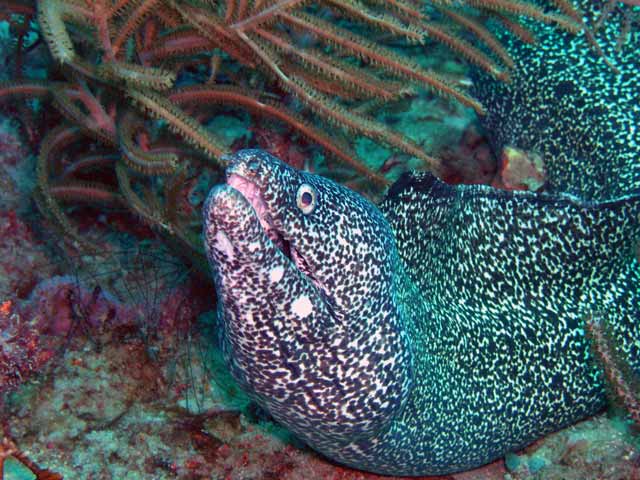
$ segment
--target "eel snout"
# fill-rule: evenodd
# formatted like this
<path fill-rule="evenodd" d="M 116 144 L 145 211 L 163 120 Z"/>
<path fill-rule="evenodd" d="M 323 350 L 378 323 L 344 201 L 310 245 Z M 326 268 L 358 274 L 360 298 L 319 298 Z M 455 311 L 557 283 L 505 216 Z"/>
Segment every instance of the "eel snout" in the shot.
<path fill-rule="evenodd" d="M 218 185 L 212 189 L 205 203 L 204 210 L 205 239 L 209 250 L 216 247 L 224 246 L 223 251 L 229 253 L 233 251 L 233 247 L 241 251 L 257 239 L 266 245 L 270 242 L 288 258 L 291 259 L 291 252 L 289 243 L 276 228 L 271 215 L 262 197 L 262 193 L 257 184 L 244 176 L 235 172 L 233 163 L 227 170 L 227 179 L 226 184 Z"/>

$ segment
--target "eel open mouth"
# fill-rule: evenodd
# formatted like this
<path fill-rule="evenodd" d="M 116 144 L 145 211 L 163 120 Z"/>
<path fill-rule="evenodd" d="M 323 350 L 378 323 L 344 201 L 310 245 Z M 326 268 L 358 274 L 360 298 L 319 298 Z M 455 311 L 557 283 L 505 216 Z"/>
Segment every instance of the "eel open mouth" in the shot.
<path fill-rule="evenodd" d="M 288 259 L 293 260 L 292 255 L 290 242 L 286 240 L 282 234 L 275 227 L 272 216 L 269 212 L 266 204 L 262 198 L 261 193 L 257 185 L 250 180 L 238 174 L 232 173 L 227 177 L 227 184 L 239 192 L 251 204 L 262 227 L 265 233 L 268 237 L 283 253 Z"/>
<path fill-rule="evenodd" d="M 301 272 L 320 288 L 323 288 L 321 284 L 316 278 L 304 257 L 300 254 L 292 244 L 276 227 L 267 206 L 262 197 L 259 187 L 253 182 L 245 177 L 235 173 L 231 173 L 227 178 L 227 185 L 238 191 L 250 204 L 253 208 L 260 223 L 266 235 L 274 244 L 296 267 Z"/>

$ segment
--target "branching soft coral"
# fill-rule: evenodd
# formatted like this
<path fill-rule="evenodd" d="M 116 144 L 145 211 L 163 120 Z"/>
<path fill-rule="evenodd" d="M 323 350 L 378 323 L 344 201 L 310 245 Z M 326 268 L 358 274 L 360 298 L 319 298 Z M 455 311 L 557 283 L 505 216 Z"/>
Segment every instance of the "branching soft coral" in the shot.
<path fill-rule="evenodd" d="M 38 0 L 35 6 L 25 0 L 5 5 L 5 11 L 21 14 L 26 25 L 36 12 L 40 31 L 57 65 L 47 82 L 26 80 L 0 85 L 0 98 L 34 96 L 50 100 L 65 120 L 49 131 L 41 144 L 38 165 L 39 204 L 73 242 L 91 248 L 66 215 L 62 204 L 82 202 L 112 208 L 126 206 L 197 264 L 204 264 L 194 220 L 175 205 L 182 183 L 209 170 L 214 180 L 224 163 L 223 156 L 229 148 L 220 136 L 203 125 L 223 108 L 243 109 L 255 117 L 277 120 L 374 184 L 385 186 L 388 180 L 359 160 L 347 138 L 356 133 L 422 160 L 424 167 L 438 173 L 441 164 L 414 142 L 374 119 L 368 112 L 375 107 L 425 88 L 482 112 L 482 105 L 437 73 L 425 69 L 375 39 L 385 36 L 420 45 L 430 40 L 442 43 L 498 79 L 507 80 L 512 61 L 492 34 L 476 19 L 488 15 L 523 33 L 517 17 L 526 16 L 573 31 L 580 30 L 579 15 L 563 0 L 556 0 L 561 13 L 548 13 L 535 5 L 515 0 L 467 0 L 458 4 L 438 1 L 424 5 L 416 0 L 336 0 L 314 1 L 292 0 L 219 1 L 179 0 Z M 304 107 L 302 111 L 284 100 L 288 95 L 297 99 Z M 473 46 L 464 36 L 475 37 L 483 47 Z M 178 136 L 168 143 L 165 128 Z"/>

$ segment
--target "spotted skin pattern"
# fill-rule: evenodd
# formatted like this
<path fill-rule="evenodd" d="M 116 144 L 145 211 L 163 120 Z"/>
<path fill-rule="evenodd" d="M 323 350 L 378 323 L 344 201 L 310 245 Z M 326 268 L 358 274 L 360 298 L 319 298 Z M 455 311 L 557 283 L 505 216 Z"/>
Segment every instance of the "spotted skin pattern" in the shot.
<path fill-rule="evenodd" d="M 484 186 L 447 186 L 428 174 L 406 175 L 395 184 L 379 207 L 328 179 L 295 170 L 264 151 L 246 149 L 234 155 L 227 172 L 227 184 L 213 188 L 204 208 L 205 243 L 218 294 L 224 351 L 234 376 L 266 410 L 313 448 L 337 462 L 367 471 L 397 475 L 445 474 L 481 466 L 546 434 L 598 412 L 605 404 L 604 388 L 584 335 L 584 316 L 604 313 L 633 368 L 640 368 L 638 313 L 640 277 L 631 239 L 640 238 L 640 198 L 628 196 L 604 202 L 581 202 L 571 196 L 498 191 Z M 297 201 L 301 187 L 314 192 L 314 209 L 304 214 Z"/>
<path fill-rule="evenodd" d="M 487 113 L 481 121 L 494 149 L 498 154 L 506 145 L 540 154 L 545 162 L 548 191 L 570 193 L 585 199 L 602 200 L 640 191 L 640 55 L 640 8 L 620 3 L 597 32 L 596 38 L 605 56 L 618 70 L 617 74 L 596 52 L 584 35 L 573 36 L 552 26 L 531 22 L 530 27 L 537 37 L 536 44 L 529 45 L 504 32 L 504 28 L 495 29 L 516 64 L 509 83 L 498 82 L 479 72 L 475 72 L 473 94 L 485 106 Z M 593 25 L 609 2 L 605 0 L 574 0 L 574 4 L 583 11 L 586 25 Z M 618 42 L 625 23 L 634 14 L 636 22 L 620 47 Z"/>

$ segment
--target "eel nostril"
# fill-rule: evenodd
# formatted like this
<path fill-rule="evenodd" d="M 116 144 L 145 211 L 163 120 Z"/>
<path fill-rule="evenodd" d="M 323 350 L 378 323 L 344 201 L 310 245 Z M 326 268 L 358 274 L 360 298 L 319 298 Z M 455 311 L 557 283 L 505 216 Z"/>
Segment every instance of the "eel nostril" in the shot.
<path fill-rule="evenodd" d="M 252 157 L 246 164 L 247 168 L 252 171 L 257 171 L 260 165 L 260 161 L 257 157 Z"/>

